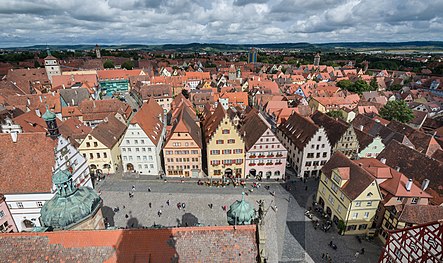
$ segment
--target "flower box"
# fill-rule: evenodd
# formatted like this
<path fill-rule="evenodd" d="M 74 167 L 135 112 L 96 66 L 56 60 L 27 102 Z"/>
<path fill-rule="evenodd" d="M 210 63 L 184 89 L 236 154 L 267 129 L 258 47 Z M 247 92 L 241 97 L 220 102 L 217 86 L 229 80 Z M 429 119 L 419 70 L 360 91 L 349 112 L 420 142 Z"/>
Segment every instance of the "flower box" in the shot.
<path fill-rule="evenodd" d="M 266 163 L 266 165 L 273 165 L 273 163 Z"/>
<path fill-rule="evenodd" d="M 251 155 L 248 157 L 252 158 L 256 158 L 256 155 Z"/>
<path fill-rule="evenodd" d="M 274 155 L 267 155 L 266 157 L 270 158 L 274 157 Z"/>
<path fill-rule="evenodd" d="M 282 162 L 277 162 L 274 164 L 278 165 L 282 164 Z"/>
<path fill-rule="evenodd" d="M 250 163 L 249 166 L 255 166 L 257 164 L 253 163 Z"/>
<path fill-rule="evenodd" d="M 282 157 L 284 155 L 282 154 L 277 154 L 276 157 Z"/>
<path fill-rule="evenodd" d="M 264 155 L 258 155 L 259 158 L 264 158 L 266 156 Z"/>
<path fill-rule="evenodd" d="M 256 165 L 262 166 L 265 164 L 263 163 L 259 163 Z"/>

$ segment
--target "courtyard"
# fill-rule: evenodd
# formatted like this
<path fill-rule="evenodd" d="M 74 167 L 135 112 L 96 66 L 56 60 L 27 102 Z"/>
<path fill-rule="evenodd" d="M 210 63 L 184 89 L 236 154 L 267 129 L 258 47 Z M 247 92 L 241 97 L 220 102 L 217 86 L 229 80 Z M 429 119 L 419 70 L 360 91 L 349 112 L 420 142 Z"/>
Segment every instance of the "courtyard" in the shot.
<path fill-rule="evenodd" d="M 252 181 L 248 181 L 245 188 L 229 186 L 225 187 L 210 187 L 197 184 L 196 180 L 169 179 L 166 181 L 155 178 L 140 180 L 132 178 L 124 179 L 119 175 L 112 175 L 97 183 L 96 187 L 104 201 L 103 208 L 103 214 L 110 226 L 119 228 L 154 227 L 178 227 L 198 225 L 214 226 L 227 225 L 227 217 L 223 207 L 226 206 L 228 211 L 230 205 L 237 200 L 242 200 L 242 191 L 246 193 L 245 200 L 258 209 L 258 201 L 263 200 L 268 211 L 265 217 L 267 238 L 266 243 L 268 262 L 329 262 L 321 256 L 328 254 L 333 262 L 377 262 L 381 247 L 374 241 L 369 242 L 364 240 L 360 244 L 354 236 L 340 236 L 334 228 L 327 232 L 314 228 L 311 220 L 304 215 L 307 208 L 312 205 L 312 197 L 316 190 L 318 181 L 309 178 L 306 182 L 298 180 L 288 182 L 266 181 L 261 182 L 261 188 L 252 188 Z M 328 245 L 331 241 L 338 246 L 336 251 Z M 365 249 L 365 254 L 355 257 L 356 252 Z M 130 198 L 129 193 L 134 194 Z M 180 202 L 181 208 L 177 208 Z"/>

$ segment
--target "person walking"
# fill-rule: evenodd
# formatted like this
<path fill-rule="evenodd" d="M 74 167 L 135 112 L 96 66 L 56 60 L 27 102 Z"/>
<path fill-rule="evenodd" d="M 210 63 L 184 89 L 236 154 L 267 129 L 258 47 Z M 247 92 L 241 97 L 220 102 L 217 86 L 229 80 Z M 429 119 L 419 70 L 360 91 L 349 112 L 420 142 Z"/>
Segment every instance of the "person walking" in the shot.
<path fill-rule="evenodd" d="M 182 203 L 182 207 L 184 210 L 186 206 L 185 203 Z"/>
<path fill-rule="evenodd" d="M 151 192 L 151 188 L 149 186 L 148 188 L 148 192 Z"/>
<path fill-rule="evenodd" d="M 162 214 L 162 211 L 160 209 L 158 212 L 158 213 L 159 218 Z"/>
<path fill-rule="evenodd" d="M 170 205 L 170 201 L 169 198 L 166 202 L 168 206 Z"/>
<path fill-rule="evenodd" d="M 135 185 L 132 185 L 132 191 L 135 191 Z"/>
<path fill-rule="evenodd" d="M 152 208 L 152 205 L 150 201 L 149 204 L 149 208 Z"/>

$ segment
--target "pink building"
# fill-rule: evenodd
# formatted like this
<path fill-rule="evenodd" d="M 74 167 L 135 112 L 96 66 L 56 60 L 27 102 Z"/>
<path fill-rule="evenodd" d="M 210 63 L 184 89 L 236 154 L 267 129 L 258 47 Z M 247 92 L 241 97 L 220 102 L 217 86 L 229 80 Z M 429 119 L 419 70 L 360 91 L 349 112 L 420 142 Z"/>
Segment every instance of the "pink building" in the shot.
<path fill-rule="evenodd" d="M 5 198 L 3 194 L 0 194 L 0 233 L 18 232 L 14 221 L 12 217 L 9 209 L 5 201 Z"/>
<path fill-rule="evenodd" d="M 282 179 L 285 175 L 287 152 L 285 148 L 280 142 L 272 131 L 270 125 L 261 115 L 257 110 L 254 109 L 247 113 L 243 119 L 240 132 L 244 139 L 245 143 L 245 149 L 246 153 L 245 166 L 246 175 L 251 177 L 271 179 Z"/>

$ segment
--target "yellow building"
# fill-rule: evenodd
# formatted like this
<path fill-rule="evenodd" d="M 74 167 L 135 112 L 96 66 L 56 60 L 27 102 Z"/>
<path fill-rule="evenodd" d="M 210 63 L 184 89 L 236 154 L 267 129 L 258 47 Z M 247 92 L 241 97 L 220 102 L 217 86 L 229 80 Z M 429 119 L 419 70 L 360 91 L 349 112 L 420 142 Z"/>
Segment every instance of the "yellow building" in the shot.
<path fill-rule="evenodd" d="M 94 128 L 86 137 L 80 145 L 79 148 L 80 153 L 86 158 L 91 169 L 105 173 L 115 173 L 117 165 L 121 164 L 121 155 L 119 145 L 123 137 L 126 127 L 127 126 L 111 114 L 103 120 L 104 121 Z"/>
<path fill-rule="evenodd" d="M 343 222 L 344 228 L 343 234 L 374 234 L 373 223 L 380 200 L 382 199 L 379 187 L 374 177 L 360 166 L 349 159 L 342 152 L 336 152 L 322 169 L 322 171 L 317 192 L 316 199 L 319 204 L 329 216 L 333 222 L 339 225 Z"/>
<path fill-rule="evenodd" d="M 207 113 L 203 124 L 203 130 L 205 141 L 207 161 L 207 165 L 206 169 L 208 177 L 213 178 L 228 178 L 232 177 L 241 178 L 245 178 L 244 168 L 245 152 L 244 154 L 245 145 L 243 140 L 234 124 L 220 103 L 213 114 Z"/>

